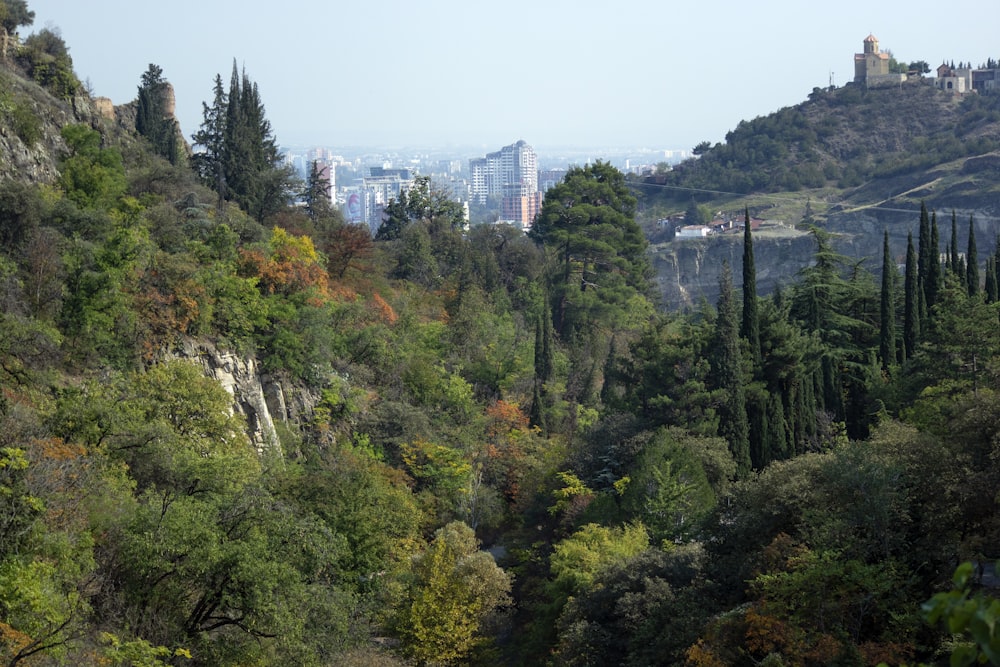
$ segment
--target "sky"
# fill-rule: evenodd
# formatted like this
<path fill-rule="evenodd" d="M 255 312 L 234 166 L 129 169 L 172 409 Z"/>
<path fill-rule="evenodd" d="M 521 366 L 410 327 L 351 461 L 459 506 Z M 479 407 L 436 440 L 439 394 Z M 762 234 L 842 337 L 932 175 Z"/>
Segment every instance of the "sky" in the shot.
<path fill-rule="evenodd" d="M 934 68 L 944 61 L 981 63 L 1000 56 L 994 14 L 986 0 L 950 0 L 944 20 L 938 1 L 817 3 L 812 0 L 636 0 L 614 4 L 605 0 L 357 0 L 173 0 L 169 3 L 123 0 L 28 0 L 35 24 L 21 30 L 22 37 L 43 28 L 58 29 L 68 46 L 77 75 L 98 95 L 120 104 L 134 100 L 142 74 L 154 62 L 175 88 L 178 121 L 188 138 L 202 122 L 202 102 L 210 102 L 216 73 L 228 84 L 234 61 L 257 84 L 275 136 L 281 145 L 403 147 L 481 146 L 488 152 L 523 138 L 538 151 L 567 147 L 593 149 L 614 148 L 689 149 L 701 141 L 720 142 L 738 123 L 804 101 L 814 87 L 842 86 L 853 78 L 853 57 L 869 32 L 900 61 L 924 60 Z"/>

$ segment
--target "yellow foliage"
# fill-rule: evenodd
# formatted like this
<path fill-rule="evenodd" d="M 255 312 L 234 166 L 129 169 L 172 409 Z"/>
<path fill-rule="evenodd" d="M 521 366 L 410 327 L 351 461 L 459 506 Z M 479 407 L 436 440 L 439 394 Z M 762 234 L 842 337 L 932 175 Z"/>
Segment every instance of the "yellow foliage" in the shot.
<path fill-rule="evenodd" d="M 691 646 L 686 653 L 686 665 L 693 667 L 726 667 L 725 663 L 717 657 L 701 638 L 697 643 Z"/>

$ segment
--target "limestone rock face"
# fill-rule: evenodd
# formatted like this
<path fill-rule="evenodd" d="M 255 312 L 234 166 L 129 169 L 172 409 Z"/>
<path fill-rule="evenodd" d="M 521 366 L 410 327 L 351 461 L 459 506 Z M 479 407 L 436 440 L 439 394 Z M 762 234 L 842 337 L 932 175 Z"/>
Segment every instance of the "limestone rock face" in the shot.
<path fill-rule="evenodd" d="M 245 417 L 249 437 L 260 454 L 269 451 L 279 452 L 279 443 L 270 407 L 265 396 L 265 383 L 269 388 L 269 393 L 275 393 L 274 383 L 262 379 L 256 361 L 253 357 L 240 356 L 232 352 L 220 350 L 206 342 L 186 341 L 173 351 L 170 356 L 196 361 L 204 368 L 206 375 L 215 379 L 233 396 L 233 410 Z M 277 390 L 282 397 L 284 392 L 278 384 Z M 287 415 L 282 413 L 278 418 L 285 419 Z"/>

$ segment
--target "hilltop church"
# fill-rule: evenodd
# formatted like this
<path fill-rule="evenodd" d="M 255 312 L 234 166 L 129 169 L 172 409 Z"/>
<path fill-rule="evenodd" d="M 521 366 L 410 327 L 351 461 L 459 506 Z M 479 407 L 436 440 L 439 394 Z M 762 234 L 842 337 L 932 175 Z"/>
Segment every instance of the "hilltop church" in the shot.
<path fill-rule="evenodd" d="M 891 57 L 889 53 L 880 51 L 878 39 L 870 33 L 863 41 L 863 53 L 856 53 L 854 57 L 855 71 L 854 82 L 869 87 L 876 87 L 899 84 L 907 79 L 907 74 L 890 72 L 889 66 Z"/>

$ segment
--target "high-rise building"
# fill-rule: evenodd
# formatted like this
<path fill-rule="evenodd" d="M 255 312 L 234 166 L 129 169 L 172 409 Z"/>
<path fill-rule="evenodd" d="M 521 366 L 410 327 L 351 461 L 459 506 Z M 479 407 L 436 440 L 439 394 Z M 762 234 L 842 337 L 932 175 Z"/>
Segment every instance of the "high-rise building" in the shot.
<path fill-rule="evenodd" d="M 541 206 L 541 195 L 538 189 L 537 157 L 532 147 L 522 140 L 482 157 L 471 159 L 469 164 L 470 168 L 471 194 L 480 203 L 485 203 L 488 198 L 501 198 L 501 214 L 500 221 L 519 224 L 525 228 L 530 226 Z"/>
<path fill-rule="evenodd" d="M 413 186 L 415 179 L 410 169 L 395 169 L 379 167 L 370 167 L 369 175 L 364 177 L 361 190 L 355 204 L 348 198 L 348 215 L 349 219 L 359 218 L 368 225 L 373 236 L 377 232 L 383 221 L 383 213 L 388 202 L 394 199 L 398 199 L 401 193 L 409 190 Z"/>

